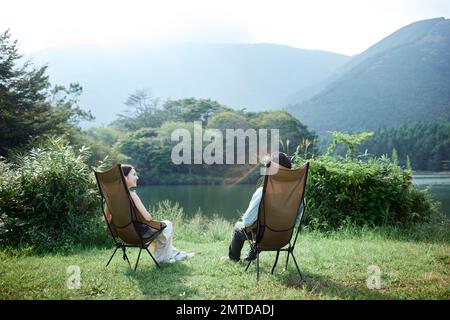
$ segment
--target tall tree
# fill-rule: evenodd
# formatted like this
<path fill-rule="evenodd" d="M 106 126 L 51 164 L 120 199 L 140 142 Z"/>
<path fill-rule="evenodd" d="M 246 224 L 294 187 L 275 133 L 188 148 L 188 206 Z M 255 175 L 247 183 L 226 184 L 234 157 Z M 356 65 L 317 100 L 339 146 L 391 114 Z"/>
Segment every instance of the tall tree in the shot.
<path fill-rule="evenodd" d="M 151 89 L 138 89 L 131 93 L 124 103 L 127 107 L 123 112 L 118 115 L 119 119 L 113 122 L 112 125 L 120 129 L 133 130 L 137 130 L 142 128 L 159 127 L 164 120 L 161 113 L 161 109 L 159 108 L 160 100 L 159 98 L 153 96 Z"/>
<path fill-rule="evenodd" d="M 163 108 L 172 114 L 172 120 L 189 122 L 198 121 L 202 122 L 203 126 L 207 126 L 211 118 L 215 115 L 221 112 L 227 111 L 231 111 L 232 109 L 220 104 L 216 101 L 210 99 L 206 99 L 186 98 L 188 99 L 171 100 L 167 100 L 164 104 Z"/>
<path fill-rule="evenodd" d="M 77 104 L 82 88 L 77 84 L 71 84 L 69 88 L 58 86 L 52 87 L 46 74 L 46 66 L 36 67 L 28 60 L 19 66 L 19 62 L 22 57 L 18 50 L 17 41 L 12 39 L 8 29 L 0 35 L 0 156 L 7 156 L 11 149 L 25 145 L 29 140 L 47 134 L 63 134 L 76 128 L 76 124 L 81 120 L 89 120 L 93 118 L 91 114 L 82 110 Z"/>

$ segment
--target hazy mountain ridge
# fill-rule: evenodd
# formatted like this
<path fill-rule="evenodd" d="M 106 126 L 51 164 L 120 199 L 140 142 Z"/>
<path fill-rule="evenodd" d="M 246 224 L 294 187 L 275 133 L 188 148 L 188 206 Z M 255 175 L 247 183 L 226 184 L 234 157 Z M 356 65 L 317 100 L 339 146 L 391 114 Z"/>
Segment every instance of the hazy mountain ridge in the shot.
<path fill-rule="evenodd" d="M 396 126 L 405 122 L 450 120 L 450 21 L 443 18 L 437 18 L 414 23 L 400 29 L 360 54 L 352 58 L 348 63 L 336 70 L 334 75 L 316 86 L 319 90 L 308 100 L 289 107 L 288 110 L 305 123 L 321 132 L 328 130 L 371 130 L 386 126 Z"/>
<path fill-rule="evenodd" d="M 348 61 L 349 57 L 324 51 L 299 49 L 287 46 L 267 44 L 175 44 L 155 47 L 136 46 L 122 47 L 83 46 L 60 49 L 54 49 L 37 52 L 32 55 L 36 63 L 49 63 L 48 72 L 53 83 L 64 84 L 79 82 L 84 88 L 81 105 L 91 110 L 97 118 L 97 124 L 111 122 L 125 107 L 123 103 L 135 89 L 152 88 L 154 95 L 163 98 L 185 98 L 189 97 L 210 98 L 235 108 L 246 108 L 250 110 L 257 110 L 281 108 L 285 99 L 299 88 L 304 88 L 325 78 L 337 67 Z"/>

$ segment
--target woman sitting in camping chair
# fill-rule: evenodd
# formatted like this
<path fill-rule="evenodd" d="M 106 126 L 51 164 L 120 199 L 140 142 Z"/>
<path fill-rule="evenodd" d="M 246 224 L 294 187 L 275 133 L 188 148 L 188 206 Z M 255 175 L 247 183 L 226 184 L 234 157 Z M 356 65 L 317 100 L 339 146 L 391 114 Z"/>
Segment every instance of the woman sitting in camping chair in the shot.
<path fill-rule="evenodd" d="M 173 262 L 185 259 L 194 255 L 194 253 L 187 253 L 182 251 L 178 251 L 172 244 L 173 236 L 173 229 L 172 222 L 168 220 L 163 220 L 163 222 L 166 226 L 160 235 L 150 244 L 149 248 L 153 252 L 155 260 L 158 262 Z M 147 221 L 152 221 L 152 217 L 151 213 L 147 211 L 141 200 L 135 191 L 131 190 L 137 186 L 138 175 L 132 165 L 121 164 L 121 167 L 127 186 L 130 192 L 130 195 L 138 212 L 142 215 L 140 220 Z M 107 206 L 105 206 L 105 214 L 108 221 L 111 225 L 112 216 L 109 211 Z"/>

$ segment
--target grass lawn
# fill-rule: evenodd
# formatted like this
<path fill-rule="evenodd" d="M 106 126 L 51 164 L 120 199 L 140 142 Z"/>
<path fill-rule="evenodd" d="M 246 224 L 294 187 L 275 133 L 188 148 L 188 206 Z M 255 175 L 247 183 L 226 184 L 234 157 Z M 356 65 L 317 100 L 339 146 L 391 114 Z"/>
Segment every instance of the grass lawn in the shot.
<path fill-rule="evenodd" d="M 142 255 L 137 272 L 132 271 L 117 253 L 109 267 L 104 267 L 112 252 L 113 246 L 94 246 L 73 249 L 70 253 L 35 254 L 22 250 L 0 249 L 0 299 L 450 299 L 450 238 L 448 224 L 436 226 L 422 226 L 405 230 L 389 227 L 371 229 L 351 228 L 329 233 L 323 233 L 305 230 L 299 237 L 295 251 L 296 257 L 305 275 L 305 281 L 300 281 L 292 260 L 284 271 L 285 254 L 280 255 L 280 260 L 274 274 L 269 274 L 276 253 L 265 252 L 261 254 L 261 278 L 257 283 L 254 263 L 245 273 L 245 264 L 232 262 L 225 258 L 232 224 L 217 218 L 205 222 L 199 216 L 187 222 L 173 216 L 175 228 L 175 245 L 178 249 L 196 252 L 196 256 L 188 260 L 171 264 L 163 264 L 159 271 L 148 255 Z M 81 273 L 81 285 L 79 289 L 67 289 L 67 280 L 69 275 L 66 268 L 71 265 L 79 265 Z M 369 289 L 366 283 L 369 275 L 368 268 L 373 264 L 381 270 L 381 289 Z M 133 248 L 129 254 L 132 265 L 137 257 L 138 250 Z"/>

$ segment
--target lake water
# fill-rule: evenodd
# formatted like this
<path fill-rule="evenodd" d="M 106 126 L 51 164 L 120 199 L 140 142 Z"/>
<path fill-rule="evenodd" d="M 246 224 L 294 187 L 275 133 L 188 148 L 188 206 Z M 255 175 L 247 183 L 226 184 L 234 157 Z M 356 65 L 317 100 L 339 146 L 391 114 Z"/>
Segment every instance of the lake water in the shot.
<path fill-rule="evenodd" d="M 204 215 L 210 216 L 217 214 L 231 221 L 239 218 L 247 208 L 249 202 L 253 193 L 257 188 L 253 185 L 236 185 L 232 187 L 228 187 L 220 185 L 207 185 L 159 186 L 138 186 L 137 191 L 143 202 L 147 207 L 148 203 L 151 206 L 164 199 L 168 199 L 174 202 L 178 202 L 183 208 L 186 215 L 191 216 L 195 214 L 200 209 Z"/>
<path fill-rule="evenodd" d="M 433 173 L 416 173 L 413 177 L 413 182 L 416 187 L 420 189 L 427 189 L 431 196 L 442 204 L 442 211 L 450 218 L 450 173 L 441 174 Z"/>
<path fill-rule="evenodd" d="M 210 216 L 216 213 L 231 221 L 237 220 L 247 208 L 250 199 L 256 188 L 254 185 L 237 185 L 229 187 L 218 185 L 159 186 L 154 186 L 139 186 L 136 190 L 146 206 L 150 205 L 154 205 L 159 201 L 166 199 L 180 203 L 184 210 L 187 216 L 192 216 L 200 209 L 204 215 Z M 450 174 L 425 174 L 419 173 L 414 175 L 413 182 L 418 189 L 428 189 L 432 197 L 442 203 L 442 211 L 450 218 Z"/>

